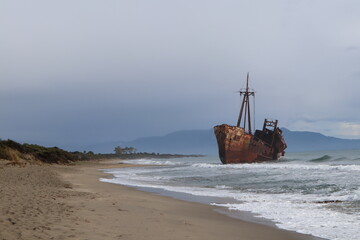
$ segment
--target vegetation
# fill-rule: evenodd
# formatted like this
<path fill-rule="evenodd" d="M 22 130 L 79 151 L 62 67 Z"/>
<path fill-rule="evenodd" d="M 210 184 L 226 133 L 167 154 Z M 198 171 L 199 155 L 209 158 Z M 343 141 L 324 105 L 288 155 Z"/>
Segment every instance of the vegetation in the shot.
<path fill-rule="evenodd" d="M 114 157 L 114 155 L 122 159 L 130 159 L 149 158 L 171 158 L 190 157 L 199 157 L 203 155 L 192 155 L 172 154 L 163 154 L 152 152 L 153 153 L 143 152 L 137 152 L 137 149 L 132 147 L 126 147 L 122 148 L 121 146 L 118 146 L 114 148 L 114 150 L 115 154 L 102 154 L 100 155 L 106 156 L 110 155 Z"/>
<path fill-rule="evenodd" d="M 26 161 L 31 162 L 35 162 L 37 161 L 47 163 L 68 163 L 79 160 L 84 160 L 91 159 L 92 155 L 91 153 L 71 152 L 66 151 L 56 147 L 45 147 L 33 144 L 21 144 L 11 140 L 2 140 L 0 143 L 0 159 L 4 159 L 17 163 Z"/>
<path fill-rule="evenodd" d="M 142 152 L 136 152 L 136 149 L 132 147 L 125 147 L 123 148 L 119 146 L 115 147 L 113 154 L 96 154 L 90 151 L 88 152 L 69 152 L 56 147 L 45 147 L 34 144 L 21 144 L 12 140 L 0 140 L 0 160 L 2 159 L 7 160 L 14 164 L 39 163 L 39 162 L 46 163 L 68 164 L 77 161 L 87 160 L 106 159 L 116 158 L 123 159 L 155 158 L 165 158 L 188 157 L 196 157 L 201 155 L 191 155 L 169 154 L 150 153 Z"/>
<path fill-rule="evenodd" d="M 114 150 L 115 154 L 121 155 L 124 154 L 131 154 L 136 153 L 136 148 L 130 147 L 125 147 L 123 148 L 119 146 L 116 146 Z"/>

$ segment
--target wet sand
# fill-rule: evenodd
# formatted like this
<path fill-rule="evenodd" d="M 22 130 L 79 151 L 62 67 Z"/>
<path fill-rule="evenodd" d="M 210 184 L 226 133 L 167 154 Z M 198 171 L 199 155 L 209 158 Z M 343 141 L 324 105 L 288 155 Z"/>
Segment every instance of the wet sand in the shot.
<path fill-rule="evenodd" d="M 150 240 L 167 239 L 179 240 L 189 239 L 224 240 L 229 239 L 250 240 L 309 240 L 314 238 L 310 236 L 282 230 L 268 226 L 252 223 L 229 217 L 214 210 L 216 207 L 198 203 L 188 202 L 137 190 L 124 186 L 100 182 L 98 179 L 102 177 L 112 177 L 98 170 L 99 169 L 118 167 L 129 167 L 125 164 L 116 164 L 112 161 L 94 161 L 90 162 L 80 162 L 72 166 L 53 165 L 49 166 L 32 166 L 22 167 L 0 166 L 0 240 L 24 239 L 92 239 L 96 240 L 119 239 Z"/>

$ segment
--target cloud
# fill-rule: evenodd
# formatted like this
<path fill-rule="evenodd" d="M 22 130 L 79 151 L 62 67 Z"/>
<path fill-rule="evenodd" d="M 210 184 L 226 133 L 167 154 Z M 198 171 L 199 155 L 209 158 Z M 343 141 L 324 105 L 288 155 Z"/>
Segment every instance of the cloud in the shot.
<path fill-rule="evenodd" d="M 358 122 L 337 121 L 325 120 L 299 120 L 290 125 L 292 130 L 305 131 L 310 131 L 323 133 L 324 135 L 337 137 L 341 138 L 360 139 L 360 123 Z"/>
<path fill-rule="evenodd" d="M 340 122 L 339 125 L 339 131 L 343 137 L 348 137 L 350 136 L 351 138 L 358 139 L 360 138 L 360 123 L 348 122 Z"/>
<path fill-rule="evenodd" d="M 0 29 L 4 37 L 0 38 L 0 95 L 1 137 L 52 140 L 62 142 L 73 141 L 82 142 L 86 141 L 127 140 L 142 136 L 159 135 L 172 131 L 184 129 L 208 128 L 220 123 L 236 123 L 241 98 L 235 92 L 245 85 L 246 72 L 250 72 L 250 83 L 256 92 L 256 114 L 257 126 L 261 126 L 264 117 L 279 119 L 280 125 L 291 129 L 320 131 L 329 135 L 354 137 L 353 132 L 338 124 L 347 122 L 357 124 L 360 114 L 358 110 L 360 82 L 358 66 L 360 58 L 359 46 L 360 4 L 356 1 L 319 0 L 315 1 L 224 1 L 206 0 L 188 1 L 145 0 L 125 1 L 110 0 L 105 2 L 93 1 L 9 1 L 1 1 L 0 14 Z M 343 129 L 337 133 L 331 129 Z"/>

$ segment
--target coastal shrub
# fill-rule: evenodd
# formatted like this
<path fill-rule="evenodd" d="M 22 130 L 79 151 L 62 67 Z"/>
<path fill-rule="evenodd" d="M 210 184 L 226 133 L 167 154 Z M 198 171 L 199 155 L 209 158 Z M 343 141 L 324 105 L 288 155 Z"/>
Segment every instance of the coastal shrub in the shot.
<path fill-rule="evenodd" d="M 20 152 L 15 149 L 7 148 L 6 147 L 5 151 L 7 155 L 7 158 L 6 159 L 11 161 L 15 163 L 19 163 L 21 159 L 21 155 Z"/>
<path fill-rule="evenodd" d="M 35 160 L 39 160 L 46 163 L 69 163 L 76 160 L 82 160 L 87 158 L 91 155 L 86 155 L 80 152 L 74 153 L 68 152 L 59 148 L 55 147 L 49 148 L 34 144 L 21 144 L 11 140 L 0 140 L 0 159 L 4 159 L 9 160 L 15 163 L 19 162 L 21 159 L 26 160 L 32 159 Z"/>
<path fill-rule="evenodd" d="M 7 159 L 8 157 L 6 150 L 5 151 L 6 148 L 0 145 L 0 159 Z"/>
<path fill-rule="evenodd" d="M 19 164 L 21 161 L 22 157 L 21 157 L 22 155 L 18 150 L 10 148 L 6 146 L 0 146 L 0 159 L 8 160 L 16 164 Z"/>
<path fill-rule="evenodd" d="M 9 149 L 14 149 L 20 152 L 24 152 L 24 150 L 23 145 L 19 143 L 12 140 L 1 140 L 0 143 L 0 149 L 11 148 Z"/>
<path fill-rule="evenodd" d="M 18 160 L 18 154 L 13 151 L 19 151 L 17 150 L 21 149 L 21 144 L 19 144 L 11 140 L 1 140 L 0 143 L 0 159 L 13 160 Z"/>
<path fill-rule="evenodd" d="M 45 147 L 34 144 L 24 144 L 27 153 L 33 154 L 35 157 L 43 162 L 50 163 L 68 163 L 77 160 L 75 154 L 71 154 L 71 153 L 56 147 L 47 148 Z"/>

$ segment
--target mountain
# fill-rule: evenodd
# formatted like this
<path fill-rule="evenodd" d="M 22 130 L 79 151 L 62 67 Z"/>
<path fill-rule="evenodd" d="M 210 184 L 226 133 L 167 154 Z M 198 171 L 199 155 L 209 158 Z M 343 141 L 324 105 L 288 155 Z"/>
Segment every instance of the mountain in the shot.
<path fill-rule="evenodd" d="M 173 132 L 166 135 L 140 138 L 130 141 L 118 141 L 103 143 L 95 144 L 82 148 L 87 151 L 92 151 L 96 153 L 113 153 L 116 146 L 126 147 L 124 146 L 135 147 L 138 152 L 172 153 L 175 154 L 177 153 L 182 154 L 204 154 L 213 155 L 217 154 L 217 146 L 215 137 L 212 129 L 207 129 L 205 130 L 186 130 Z"/>
<path fill-rule="evenodd" d="M 131 146 L 127 144 L 127 142 L 118 140 L 120 141 L 118 141 L 104 142 L 96 144 L 94 144 L 79 148 L 82 150 L 88 151 L 92 151 L 95 153 L 114 153 L 114 150 L 116 146 Z M 74 151 L 73 148 L 69 148 L 69 149 Z"/>
<path fill-rule="evenodd" d="M 133 146 L 139 150 L 137 151 L 168 153 L 195 154 L 211 154 L 213 155 L 217 153 L 217 146 L 215 137 L 212 128 L 207 130 L 189 130 L 179 131 L 168 134 L 164 136 L 151 137 L 141 138 L 125 143 L 129 146 Z"/>
<path fill-rule="evenodd" d="M 356 149 L 360 149 L 360 139 L 344 139 L 326 136 L 322 134 L 314 132 L 302 131 L 291 131 L 285 128 L 282 128 L 284 138 L 288 146 L 286 150 L 288 152 L 297 152 L 310 151 L 333 150 L 343 150 Z"/>
<path fill-rule="evenodd" d="M 122 141 L 105 143 L 90 146 L 86 149 L 96 152 L 113 152 L 114 148 L 119 145 L 123 147 L 127 146 L 136 148 L 140 152 L 170 153 L 179 154 L 194 154 L 217 155 L 218 152 L 216 140 L 212 129 L 207 129 L 205 130 L 187 130 L 174 132 L 163 136 L 159 136 L 140 138 L 132 141 L 120 142 Z M 360 139 L 355 140 L 351 139 L 342 139 L 323 135 L 319 133 L 303 131 L 291 131 L 285 128 L 282 128 L 284 138 L 288 146 L 286 152 L 320 151 L 323 150 L 337 150 L 360 149 Z"/>

